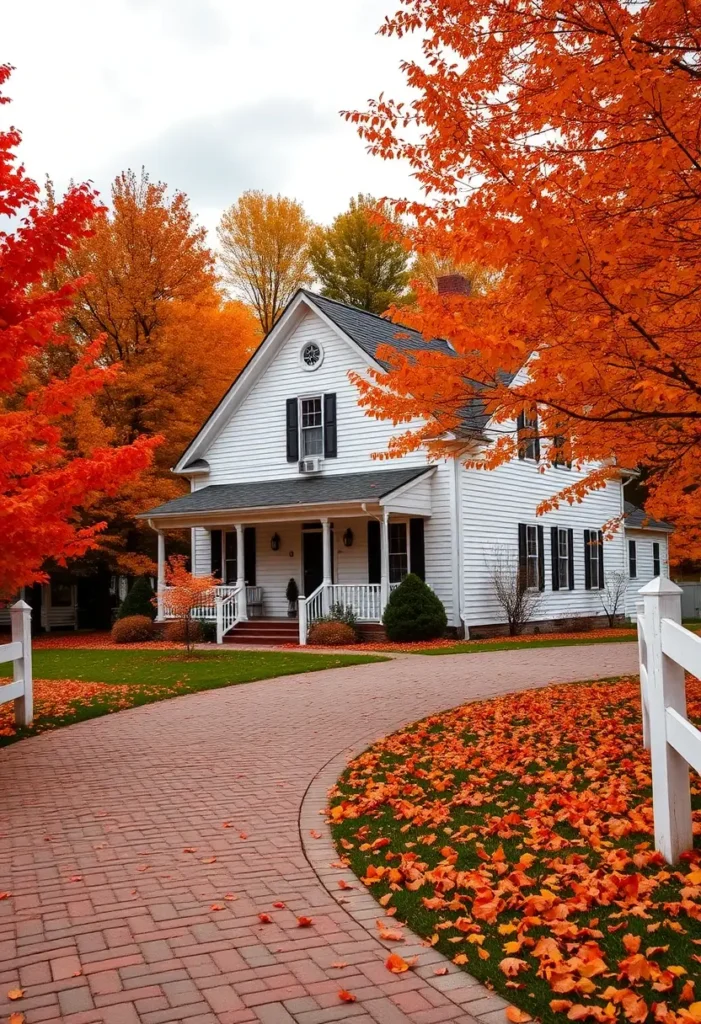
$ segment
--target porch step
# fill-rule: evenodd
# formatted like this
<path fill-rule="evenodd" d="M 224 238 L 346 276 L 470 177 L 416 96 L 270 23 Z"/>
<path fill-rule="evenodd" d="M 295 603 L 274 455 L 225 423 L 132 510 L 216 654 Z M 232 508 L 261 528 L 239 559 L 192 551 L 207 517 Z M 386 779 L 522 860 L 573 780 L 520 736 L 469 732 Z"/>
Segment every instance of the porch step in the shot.
<path fill-rule="evenodd" d="M 229 633 L 224 636 L 224 643 L 258 646 L 275 646 L 298 643 L 299 633 L 299 627 L 296 619 L 270 619 L 254 618 L 239 624 Z"/>

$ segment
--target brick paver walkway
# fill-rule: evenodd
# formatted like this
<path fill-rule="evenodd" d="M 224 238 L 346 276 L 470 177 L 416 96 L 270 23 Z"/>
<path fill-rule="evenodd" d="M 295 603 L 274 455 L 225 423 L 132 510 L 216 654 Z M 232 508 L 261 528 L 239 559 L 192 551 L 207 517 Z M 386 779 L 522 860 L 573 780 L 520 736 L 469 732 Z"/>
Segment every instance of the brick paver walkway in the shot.
<path fill-rule="evenodd" d="M 374 935 L 375 908 L 338 901 L 348 896 L 324 889 L 300 841 L 300 811 L 306 794 L 301 826 L 320 872 L 331 855 L 323 816 L 316 817 L 317 841 L 309 835 L 314 812 L 323 802 L 323 790 L 343 767 L 338 755 L 418 717 L 471 699 L 551 682 L 634 672 L 636 645 L 621 644 L 443 657 L 409 657 L 385 663 L 284 678 L 193 695 L 121 713 L 21 742 L 0 752 L 0 889 L 12 894 L 0 902 L 0 1021 L 19 1011 L 28 1024 L 60 1020 L 73 1024 L 261 1023 L 266 1024 L 314 1024 L 347 1019 L 359 1024 L 432 1024 L 443 1021 L 503 1020 L 503 1004 L 454 968 L 447 977 L 434 977 L 435 951 L 423 948 L 418 970 L 396 977 L 383 968 L 387 950 Z M 342 1004 L 336 995 L 341 987 L 355 993 L 358 1002 Z M 9 1003 L 5 993 L 21 986 L 23 998 Z M 297 927 L 298 914 L 314 918 L 311 928 Z M 273 923 L 260 923 L 259 912 L 270 914 Z"/>

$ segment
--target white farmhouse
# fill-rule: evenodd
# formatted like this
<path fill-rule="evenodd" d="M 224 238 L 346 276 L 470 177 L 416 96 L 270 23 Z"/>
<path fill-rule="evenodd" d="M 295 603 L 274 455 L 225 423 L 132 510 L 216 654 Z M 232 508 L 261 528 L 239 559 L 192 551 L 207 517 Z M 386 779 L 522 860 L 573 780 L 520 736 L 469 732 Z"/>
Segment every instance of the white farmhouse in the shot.
<path fill-rule="evenodd" d="M 306 625 L 336 603 L 352 606 L 361 622 L 377 630 L 391 589 L 410 571 L 423 577 L 444 603 L 450 627 L 480 635 L 503 631 L 504 612 L 496 598 L 490 570 L 496 552 L 509 552 L 532 588 L 542 592 L 536 619 L 542 630 L 602 616 L 601 596 L 607 574 L 636 567 L 635 582 L 628 587 L 627 610 L 631 612 L 635 592 L 654 572 L 667 573 L 669 527 L 659 522 L 644 526 L 643 512 L 609 542 L 602 539 L 601 526 L 624 511 L 625 473 L 577 505 L 537 518 L 536 506 L 577 472 L 563 465 L 540 472 L 538 444 L 530 444 L 524 456 L 489 473 L 468 469 L 455 460 L 432 462 L 419 451 L 397 460 L 376 460 L 372 454 L 385 451 L 395 429 L 391 423 L 368 416 L 358 405 L 358 394 L 347 373 L 383 367 L 376 354 L 382 343 L 410 350 L 429 346 L 449 351 L 446 341 L 426 342 L 419 333 L 306 290 L 300 290 L 173 469 L 191 481 L 191 493 L 142 514 L 159 533 L 160 617 L 168 617 L 167 591 L 162 587 L 166 530 L 190 528 L 194 572 L 213 572 L 223 581 L 216 598 L 220 641 L 275 642 L 306 637 Z M 478 401 L 466 413 L 476 448 L 489 442 L 490 427 Z M 299 623 L 288 619 L 287 585 L 292 578 L 299 588 Z"/>

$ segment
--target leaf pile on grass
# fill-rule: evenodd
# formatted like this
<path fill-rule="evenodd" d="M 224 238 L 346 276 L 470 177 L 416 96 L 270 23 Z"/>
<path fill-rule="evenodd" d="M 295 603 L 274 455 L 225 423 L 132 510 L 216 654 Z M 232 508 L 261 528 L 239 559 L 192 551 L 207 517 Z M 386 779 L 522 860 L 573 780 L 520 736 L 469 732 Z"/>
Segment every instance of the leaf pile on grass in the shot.
<path fill-rule="evenodd" d="M 42 732 L 76 719 L 83 712 L 104 706 L 104 712 L 109 713 L 133 706 L 135 695 L 135 686 L 97 683 L 66 679 L 43 680 L 34 679 L 34 721 L 30 731 L 34 733 Z M 0 704 L 0 737 L 13 737 L 18 734 L 15 727 L 13 702 Z M 173 684 L 170 693 L 166 693 L 163 687 L 139 687 L 140 695 L 146 698 L 173 696 L 180 692 L 180 684 Z"/>
<path fill-rule="evenodd" d="M 460 966 L 498 990 L 513 1003 L 542 1020 L 657 1021 L 661 1024 L 697 1024 L 701 1019 L 701 848 L 687 852 L 679 866 L 669 868 L 653 848 L 650 761 L 642 743 L 637 680 L 555 686 L 464 706 L 429 718 L 385 739 L 353 761 L 331 796 L 331 819 L 339 851 L 383 906 Z M 690 719 L 701 720 L 701 683 L 693 679 L 688 686 Z M 696 836 L 701 832 L 701 787 L 697 775 L 691 776 Z"/>

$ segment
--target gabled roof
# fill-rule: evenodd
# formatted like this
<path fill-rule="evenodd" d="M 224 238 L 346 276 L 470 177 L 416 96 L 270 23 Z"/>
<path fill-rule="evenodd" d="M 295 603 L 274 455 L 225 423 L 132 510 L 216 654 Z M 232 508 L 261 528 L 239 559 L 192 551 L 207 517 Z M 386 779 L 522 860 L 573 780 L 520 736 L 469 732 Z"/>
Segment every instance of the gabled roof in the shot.
<path fill-rule="evenodd" d="M 141 514 L 138 518 L 157 518 L 164 516 L 255 509 L 355 502 L 377 502 L 432 470 L 432 465 L 411 468 L 374 471 L 351 474 L 328 474 L 317 476 L 300 476 L 277 480 L 206 486 L 182 497 L 172 500 Z"/>
<path fill-rule="evenodd" d="M 451 357 L 456 354 L 447 340 L 436 338 L 428 340 L 418 331 L 365 310 L 339 302 L 302 288 L 304 295 L 385 370 L 389 369 L 389 364 L 377 356 L 377 349 L 384 344 L 403 352 L 428 351 Z M 485 402 L 479 398 L 473 398 L 461 410 L 462 422 L 457 432 L 463 436 L 481 434 L 490 418 L 485 409 Z M 509 385 L 515 374 L 501 374 L 502 382 Z"/>
<path fill-rule="evenodd" d="M 658 531 L 673 532 L 674 528 L 671 524 L 653 518 L 642 509 L 626 500 L 624 503 L 625 521 L 624 525 L 627 528 Z"/>
<path fill-rule="evenodd" d="M 378 315 L 362 309 L 336 301 L 303 288 L 304 295 L 316 306 L 373 359 L 387 370 L 388 364 L 377 357 L 377 349 L 383 345 L 389 345 L 401 351 L 432 351 L 451 356 L 453 351 L 449 344 L 443 339 L 426 340 L 420 332 L 388 320 Z"/>

